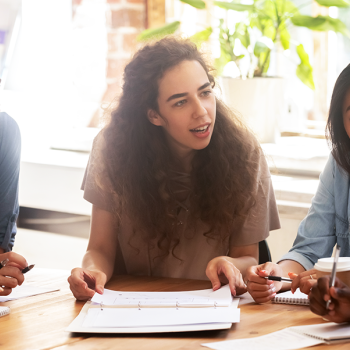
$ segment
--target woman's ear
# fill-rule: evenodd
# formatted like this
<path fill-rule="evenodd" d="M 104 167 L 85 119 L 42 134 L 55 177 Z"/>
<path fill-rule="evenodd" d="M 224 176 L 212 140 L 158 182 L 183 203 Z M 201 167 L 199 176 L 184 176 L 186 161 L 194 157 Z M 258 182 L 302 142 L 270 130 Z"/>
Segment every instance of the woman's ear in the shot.
<path fill-rule="evenodd" d="M 157 112 L 151 109 L 149 111 L 148 109 L 147 115 L 148 119 L 153 125 L 158 126 L 163 126 L 164 122 L 164 121 Z"/>

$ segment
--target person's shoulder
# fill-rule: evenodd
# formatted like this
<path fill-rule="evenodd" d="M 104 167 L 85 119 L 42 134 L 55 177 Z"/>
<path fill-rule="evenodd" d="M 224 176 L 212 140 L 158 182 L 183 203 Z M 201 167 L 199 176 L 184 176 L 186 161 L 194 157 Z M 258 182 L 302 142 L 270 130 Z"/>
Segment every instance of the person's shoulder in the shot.
<path fill-rule="evenodd" d="M 3 133 L 5 135 L 8 133 L 12 134 L 14 132 L 19 132 L 19 128 L 18 125 L 15 120 L 11 117 L 5 112 L 0 112 L 0 129 Z"/>
<path fill-rule="evenodd" d="M 0 112 L 0 140 L 1 140 L 6 143 L 13 143 L 17 144 L 19 142 L 17 142 L 20 138 L 20 131 L 18 125 L 14 119 L 10 117 L 7 113 L 3 112 Z"/>

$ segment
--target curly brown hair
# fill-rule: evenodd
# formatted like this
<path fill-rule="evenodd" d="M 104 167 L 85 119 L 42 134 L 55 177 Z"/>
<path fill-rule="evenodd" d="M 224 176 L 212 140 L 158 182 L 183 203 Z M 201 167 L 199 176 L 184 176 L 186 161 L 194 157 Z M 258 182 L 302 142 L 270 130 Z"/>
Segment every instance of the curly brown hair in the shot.
<path fill-rule="evenodd" d="M 117 107 L 111 113 L 111 119 L 100 134 L 103 144 L 97 160 L 96 183 L 105 192 L 112 194 L 115 202 L 115 214 L 120 218 L 126 214 L 133 222 L 134 230 L 146 238 L 157 239 L 158 245 L 166 254 L 174 250 L 179 241 L 176 232 L 176 208 L 177 202 L 170 184 L 174 161 L 163 130 L 150 122 L 147 117 L 147 111 L 151 109 L 158 111 L 158 83 L 167 70 L 186 60 L 199 62 L 205 71 L 210 81 L 214 87 L 214 77 L 210 74 L 212 70 L 194 44 L 188 40 L 168 37 L 152 44 L 148 44 L 137 52 L 125 69 L 123 90 Z M 220 100 L 216 98 L 216 122 L 210 143 L 205 149 L 197 151 L 192 161 L 191 184 L 192 191 L 190 216 L 193 223 L 200 219 L 210 227 L 204 234 L 211 238 L 225 240 L 235 229 L 239 230 L 241 225 L 255 201 L 254 194 L 257 184 L 257 176 L 261 151 L 256 140 L 246 128 Z M 112 181 L 107 184 L 106 177 Z"/>

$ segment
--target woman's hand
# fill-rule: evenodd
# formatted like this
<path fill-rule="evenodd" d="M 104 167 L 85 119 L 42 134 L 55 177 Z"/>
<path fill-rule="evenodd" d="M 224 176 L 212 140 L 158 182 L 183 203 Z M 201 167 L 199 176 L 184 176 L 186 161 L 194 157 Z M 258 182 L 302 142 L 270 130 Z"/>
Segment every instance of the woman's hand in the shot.
<path fill-rule="evenodd" d="M 324 316 L 330 321 L 338 323 L 346 322 L 350 322 L 350 288 L 342 282 L 337 278 L 335 282 L 335 287 L 329 287 L 329 283 L 331 278 L 332 277 L 328 276 L 319 278 L 317 282 L 313 287 L 309 295 L 310 304 L 310 308 L 312 312 L 319 315 Z M 326 306 L 328 300 L 331 300 L 328 311 Z"/>
<path fill-rule="evenodd" d="M 82 268 L 76 268 L 71 271 L 71 275 L 68 279 L 70 286 L 71 291 L 77 300 L 87 300 L 93 297 L 95 293 L 103 294 L 105 283 L 106 285 L 107 278 L 106 274 L 100 271 L 96 270 L 90 270 Z"/>
<path fill-rule="evenodd" d="M 0 261 L 9 260 L 5 267 L 0 268 L 0 295 L 4 296 L 9 295 L 16 286 L 22 284 L 24 280 L 24 277 L 21 270 L 28 266 L 27 262 L 24 257 L 16 253 L 11 252 L 0 254 Z"/>
<path fill-rule="evenodd" d="M 282 287 L 282 282 L 274 282 L 264 278 L 270 275 L 283 276 L 283 271 L 281 267 L 277 264 L 270 262 L 248 268 L 245 278 L 248 290 L 248 291 L 257 303 L 264 303 L 270 301 Z"/>
<path fill-rule="evenodd" d="M 213 258 L 208 264 L 206 270 L 206 274 L 211 282 L 214 291 L 220 288 L 222 284 L 229 284 L 230 289 L 232 295 L 236 296 L 242 294 L 246 292 L 246 285 L 244 284 L 242 276 L 240 272 L 225 256 Z"/>
<path fill-rule="evenodd" d="M 315 269 L 311 269 L 300 273 L 301 274 L 289 273 L 288 274 L 289 276 L 293 281 L 291 285 L 291 290 L 293 294 L 295 292 L 298 287 L 302 293 L 309 294 L 314 285 L 317 283 L 316 276 L 316 271 Z"/>

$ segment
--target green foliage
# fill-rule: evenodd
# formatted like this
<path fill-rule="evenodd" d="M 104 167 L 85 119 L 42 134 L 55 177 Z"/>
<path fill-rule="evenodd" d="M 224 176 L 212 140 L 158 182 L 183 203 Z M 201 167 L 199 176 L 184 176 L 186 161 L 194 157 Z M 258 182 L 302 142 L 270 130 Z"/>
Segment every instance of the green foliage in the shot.
<path fill-rule="evenodd" d="M 190 5 L 195 8 L 200 9 L 205 9 L 206 7 L 206 5 L 204 1 L 200 0 L 179 0 L 182 2 Z"/>
<path fill-rule="evenodd" d="M 291 0 L 256 0 L 251 4 L 241 3 L 242 0 L 235 0 L 230 2 L 213 0 L 213 5 L 221 8 L 245 13 L 246 21 L 233 25 L 227 22 L 227 26 L 221 18 L 219 25 L 219 39 L 221 56 L 215 62 L 218 73 L 222 74 L 224 66 L 232 60 L 239 66 L 239 62 L 244 56 L 249 56 L 251 67 L 249 71 L 249 77 L 266 75 L 270 64 L 271 51 L 275 45 L 279 45 L 285 50 L 294 48 L 300 60 L 296 70 L 297 77 L 311 89 L 315 89 L 313 78 L 312 67 L 309 61 L 309 57 L 303 46 L 292 39 L 289 30 L 292 25 L 303 27 L 317 31 L 334 31 L 350 38 L 350 33 L 343 21 L 326 16 L 321 16 L 314 17 L 301 15 L 298 8 Z M 144 30 L 139 36 L 137 40 L 157 39 L 176 32 L 180 26 L 180 22 L 176 21 L 158 28 Z M 198 46 L 207 41 L 213 32 L 213 28 L 209 27 L 189 37 Z M 350 7 L 350 0 L 316 0 L 319 5 L 327 7 L 333 6 L 342 7 Z M 179 0 L 197 9 L 205 9 L 207 4 L 202 0 Z M 235 47 L 239 41 L 245 49 L 245 53 L 235 55 Z"/>
<path fill-rule="evenodd" d="M 212 27 L 208 27 L 202 31 L 198 32 L 190 37 L 191 40 L 199 46 L 204 42 L 208 41 L 210 36 L 211 35 L 213 31 Z"/>
<path fill-rule="evenodd" d="M 313 90 L 315 89 L 312 72 L 312 66 L 311 66 L 309 61 L 309 57 L 304 48 L 302 44 L 299 44 L 296 49 L 298 55 L 301 61 L 301 62 L 298 66 L 296 72 L 296 74 L 301 81 L 306 85 Z"/>
<path fill-rule="evenodd" d="M 316 0 L 317 3 L 322 6 L 329 7 L 333 6 L 340 7 L 349 7 L 350 5 L 350 1 L 348 0 Z"/>
<path fill-rule="evenodd" d="M 299 26 L 306 27 L 312 30 L 321 31 L 327 31 L 331 30 L 342 34 L 350 38 L 350 33 L 345 24 L 341 20 L 332 18 L 328 16 L 322 16 L 320 15 L 316 17 L 307 16 L 303 15 L 292 16 L 291 20 L 294 25 Z"/>
<path fill-rule="evenodd" d="M 173 22 L 157 28 L 153 28 L 145 30 L 137 37 L 137 40 L 142 41 L 144 41 L 152 39 L 156 39 L 161 38 L 167 35 L 172 34 L 176 32 L 180 26 L 181 23 L 178 21 L 174 21 L 176 22 Z"/>
<path fill-rule="evenodd" d="M 214 5 L 215 5 L 226 10 L 245 11 L 251 11 L 254 9 L 254 5 L 250 5 L 242 4 L 235 2 L 234 1 L 229 3 L 229 2 L 218 1 L 214 1 Z"/>

